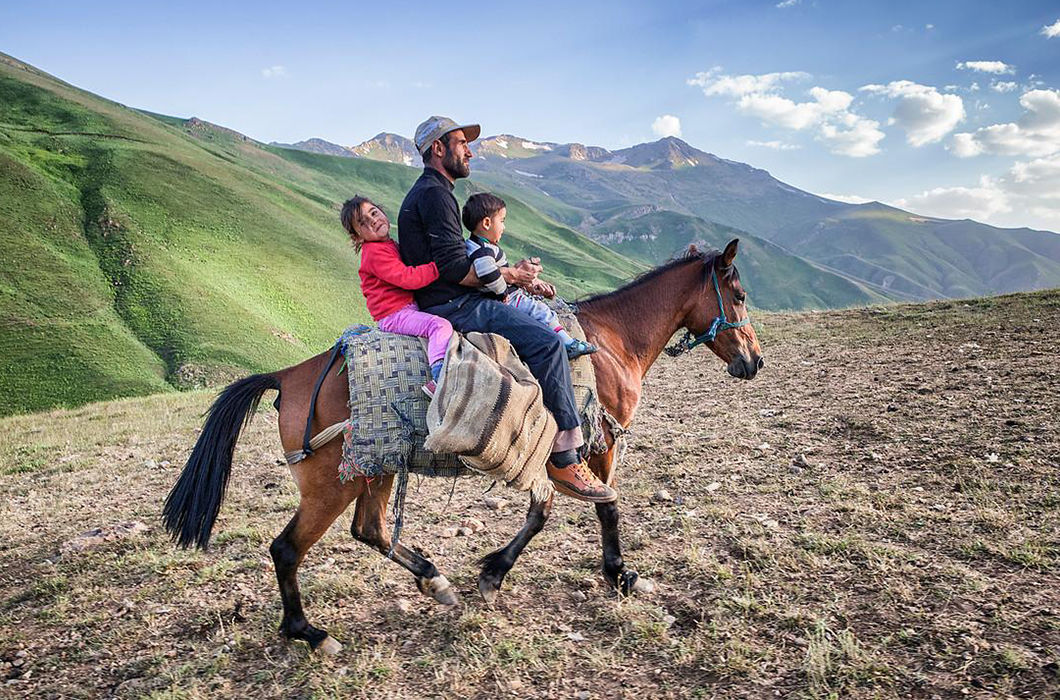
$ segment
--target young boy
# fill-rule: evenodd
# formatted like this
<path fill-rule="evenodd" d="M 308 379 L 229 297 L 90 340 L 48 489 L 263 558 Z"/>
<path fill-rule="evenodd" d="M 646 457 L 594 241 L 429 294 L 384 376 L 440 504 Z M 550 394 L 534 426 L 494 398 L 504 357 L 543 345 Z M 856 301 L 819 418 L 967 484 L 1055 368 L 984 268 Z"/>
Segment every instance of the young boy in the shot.
<path fill-rule="evenodd" d="M 505 230 L 506 204 L 503 199 L 487 192 L 471 196 L 466 202 L 462 212 L 463 225 L 471 232 L 466 242 L 467 252 L 482 286 L 507 304 L 525 313 L 545 325 L 559 336 L 564 345 L 569 360 L 598 351 L 597 347 L 570 336 L 559 322 L 556 313 L 541 301 L 535 299 L 525 291 L 514 286 L 509 287 L 501 275 L 500 269 L 508 266 L 506 256 L 498 244 Z M 551 286 L 536 279 L 528 291 L 539 294 L 555 293 Z"/>

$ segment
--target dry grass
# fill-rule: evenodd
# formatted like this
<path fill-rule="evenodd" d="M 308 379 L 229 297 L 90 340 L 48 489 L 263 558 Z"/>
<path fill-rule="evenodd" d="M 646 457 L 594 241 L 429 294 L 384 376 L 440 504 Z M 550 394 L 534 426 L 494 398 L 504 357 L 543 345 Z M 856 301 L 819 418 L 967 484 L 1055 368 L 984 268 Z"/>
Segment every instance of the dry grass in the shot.
<path fill-rule="evenodd" d="M 212 549 L 206 554 L 174 550 L 158 523 L 160 505 L 195 439 L 210 393 L 157 396 L 0 420 L 0 620 L 7 632 L 0 644 L 0 693 L 12 697 L 421 697 L 425 696 L 688 697 L 1043 697 L 1060 692 L 1060 478 L 1058 474 L 1060 395 L 1060 293 L 971 302 L 806 315 L 762 315 L 760 322 L 768 365 L 755 383 L 729 381 L 706 352 L 660 361 L 650 374 L 620 483 L 626 561 L 659 584 L 655 595 L 619 601 L 599 577 L 599 535 L 593 512 L 565 498 L 509 577 L 496 608 L 486 608 L 474 594 L 477 558 L 506 541 L 522 522 L 523 499 L 496 514 L 481 505 L 482 480 L 461 480 L 448 510 L 449 483 L 424 482 L 410 491 L 405 541 L 422 548 L 463 593 L 463 605 L 447 611 L 418 595 L 408 573 L 349 538 L 347 514 L 310 553 L 300 575 L 309 618 L 347 645 L 337 658 L 320 658 L 277 637 L 280 604 L 267 547 L 297 504 L 297 494 L 281 463 L 271 406 L 263 409 L 244 438 Z M 79 553 L 60 554 L 61 545 L 85 530 L 129 520 L 151 524 L 149 533 Z M 470 514 L 488 523 L 485 533 L 444 540 L 440 531 Z M 664 486 L 677 500 L 653 505 L 650 494 Z M 811 466 L 792 468 L 799 453 Z"/>

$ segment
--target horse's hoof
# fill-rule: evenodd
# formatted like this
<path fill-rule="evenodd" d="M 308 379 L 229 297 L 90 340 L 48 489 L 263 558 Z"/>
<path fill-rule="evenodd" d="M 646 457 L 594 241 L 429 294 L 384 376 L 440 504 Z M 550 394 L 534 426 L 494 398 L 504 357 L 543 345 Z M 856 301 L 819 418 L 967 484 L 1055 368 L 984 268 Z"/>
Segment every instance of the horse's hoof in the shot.
<path fill-rule="evenodd" d="M 482 598 L 486 604 L 492 606 L 496 601 L 498 594 L 498 588 L 491 583 L 484 579 L 480 578 L 478 582 L 478 589 Z"/>
<path fill-rule="evenodd" d="M 649 579 L 640 577 L 636 571 L 630 570 L 624 570 L 617 577 L 615 583 L 616 587 L 622 596 L 626 596 L 634 593 L 645 594 L 649 594 L 653 592 L 655 587 L 654 583 Z"/>
<path fill-rule="evenodd" d="M 314 651 L 321 654 L 331 656 L 337 655 L 342 649 L 343 645 L 330 636 L 327 636 L 318 644 Z"/>
<path fill-rule="evenodd" d="M 650 594 L 654 591 L 655 585 L 652 580 L 644 577 L 638 577 L 637 579 L 630 588 L 630 593 Z"/>
<path fill-rule="evenodd" d="M 439 575 L 430 579 L 422 579 L 418 581 L 420 590 L 431 597 L 442 605 L 449 606 L 458 605 L 459 599 L 454 589 L 444 575 Z"/>

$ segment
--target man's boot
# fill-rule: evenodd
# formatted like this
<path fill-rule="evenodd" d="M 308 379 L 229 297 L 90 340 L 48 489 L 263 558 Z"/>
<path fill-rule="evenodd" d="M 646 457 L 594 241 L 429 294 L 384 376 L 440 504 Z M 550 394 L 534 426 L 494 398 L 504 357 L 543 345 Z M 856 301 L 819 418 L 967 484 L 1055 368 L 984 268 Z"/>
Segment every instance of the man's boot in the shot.
<path fill-rule="evenodd" d="M 588 467 L 587 462 L 577 462 L 564 467 L 557 467 L 550 460 L 547 464 L 547 473 L 557 491 L 579 500 L 594 503 L 608 503 L 617 500 L 617 492 L 602 482 Z"/>

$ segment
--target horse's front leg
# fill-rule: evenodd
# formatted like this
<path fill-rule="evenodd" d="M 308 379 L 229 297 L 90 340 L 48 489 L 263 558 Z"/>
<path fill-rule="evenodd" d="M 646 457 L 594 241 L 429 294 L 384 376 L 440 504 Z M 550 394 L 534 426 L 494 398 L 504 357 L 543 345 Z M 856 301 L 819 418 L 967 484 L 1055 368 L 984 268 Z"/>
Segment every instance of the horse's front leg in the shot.
<path fill-rule="evenodd" d="M 596 512 L 601 525 L 601 537 L 603 553 L 603 570 L 608 582 L 624 596 L 634 592 L 649 593 L 654 589 L 654 583 L 649 579 L 640 577 L 636 571 L 626 569 L 621 550 L 619 530 L 619 519 L 618 502 L 596 504 Z M 614 442 L 608 434 L 608 452 L 590 460 L 590 468 L 606 483 L 610 484 L 614 462 L 615 449 Z"/>
<path fill-rule="evenodd" d="M 525 522 L 523 526 L 508 545 L 485 556 L 480 562 L 482 568 L 478 582 L 479 591 L 484 600 L 490 604 L 494 602 L 504 578 L 530 540 L 541 531 L 551 512 L 554 494 L 550 494 L 547 500 L 540 501 L 532 498 Z"/>
<path fill-rule="evenodd" d="M 596 512 L 601 525 L 601 535 L 603 550 L 603 570 L 608 581 L 625 596 L 633 592 L 650 593 L 655 587 L 650 579 L 640 577 L 636 571 L 625 568 L 625 564 L 621 553 L 618 523 L 619 517 L 617 503 L 596 504 Z"/>
<path fill-rule="evenodd" d="M 454 605 L 460 602 L 454 588 L 430 561 L 398 542 L 391 548 L 391 539 L 386 522 L 386 510 L 394 477 L 390 475 L 374 480 L 364 494 L 358 499 L 350 532 L 355 539 L 372 546 L 414 574 L 418 590 L 444 605 Z"/>

